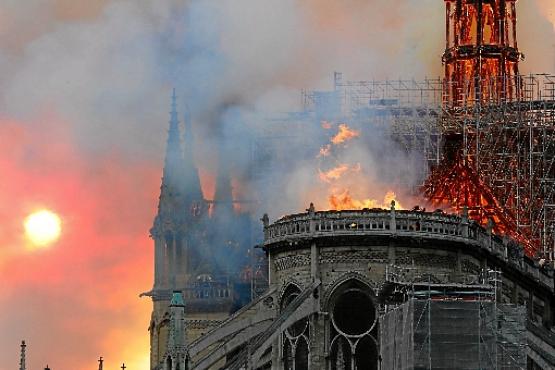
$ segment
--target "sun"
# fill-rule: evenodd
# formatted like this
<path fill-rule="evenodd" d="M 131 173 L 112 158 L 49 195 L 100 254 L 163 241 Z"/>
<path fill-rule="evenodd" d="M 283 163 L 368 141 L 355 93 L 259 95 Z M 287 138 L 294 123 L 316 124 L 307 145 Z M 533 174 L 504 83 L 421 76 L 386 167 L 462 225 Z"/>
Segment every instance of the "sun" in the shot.
<path fill-rule="evenodd" d="M 49 210 L 43 209 L 30 214 L 24 221 L 25 235 L 33 245 L 41 247 L 49 245 L 58 239 L 61 233 L 61 219 L 57 214 Z"/>

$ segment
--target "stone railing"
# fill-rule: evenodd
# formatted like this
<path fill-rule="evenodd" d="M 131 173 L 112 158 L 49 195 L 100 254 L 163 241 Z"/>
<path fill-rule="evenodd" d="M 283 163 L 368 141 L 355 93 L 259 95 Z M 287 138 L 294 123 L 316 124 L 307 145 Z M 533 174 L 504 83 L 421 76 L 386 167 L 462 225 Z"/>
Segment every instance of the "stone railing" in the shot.
<path fill-rule="evenodd" d="M 304 213 L 285 216 L 270 224 L 267 215 L 263 216 L 264 230 L 264 247 L 270 247 L 277 243 L 292 243 L 304 239 L 350 235 L 401 236 L 457 241 L 480 248 L 486 249 L 489 253 L 510 264 L 524 273 L 549 286 L 553 286 L 552 271 L 540 270 L 532 261 L 525 258 L 521 247 L 517 246 L 518 251 L 511 250 L 509 241 L 492 233 L 491 228 L 486 229 L 468 218 L 465 214 L 459 216 L 447 214 L 439 211 L 435 212 L 395 210 L 393 204 L 391 210 L 377 209 L 370 209 L 343 211 L 315 211 L 312 206 Z"/>
<path fill-rule="evenodd" d="M 474 222 L 464 218 L 439 212 L 405 211 L 373 209 L 371 210 L 349 211 L 310 211 L 306 213 L 292 215 L 283 217 L 272 224 L 265 225 L 264 232 L 264 244 L 269 245 L 277 242 L 299 238 L 341 235 L 362 235 L 366 234 L 373 235 L 383 234 L 392 235 L 421 235 L 438 236 L 442 238 L 464 239 L 479 242 L 491 239 L 492 235 L 488 233 Z"/>

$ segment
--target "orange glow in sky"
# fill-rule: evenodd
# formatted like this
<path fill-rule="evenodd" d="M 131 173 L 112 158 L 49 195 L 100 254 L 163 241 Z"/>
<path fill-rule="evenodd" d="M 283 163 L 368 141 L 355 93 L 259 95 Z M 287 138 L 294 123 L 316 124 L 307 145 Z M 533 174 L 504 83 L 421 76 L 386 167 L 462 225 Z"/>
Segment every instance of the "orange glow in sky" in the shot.
<path fill-rule="evenodd" d="M 130 369 L 147 369 L 149 347 L 147 330 L 151 307 L 150 299 L 140 299 L 138 295 L 152 287 L 152 244 L 148 234 L 156 208 L 161 170 L 160 163 L 129 161 L 115 151 L 96 156 L 87 156 L 78 151 L 66 123 L 55 117 L 42 117 L 40 124 L 0 119 L 0 175 L 0 289 L 0 329 L 5 335 L 0 336 L 0 368 L 17 367 L 20 341 L 26 339 L 28 368 L 44 368 L 47 364 L 54 369 L 70 368 L 81 370 L 98 368 L 97 357 L 104 356 L 106 368 L 119 368 L 124 361 Z M 29 253 L 40 249 L 41 253 Z"/>

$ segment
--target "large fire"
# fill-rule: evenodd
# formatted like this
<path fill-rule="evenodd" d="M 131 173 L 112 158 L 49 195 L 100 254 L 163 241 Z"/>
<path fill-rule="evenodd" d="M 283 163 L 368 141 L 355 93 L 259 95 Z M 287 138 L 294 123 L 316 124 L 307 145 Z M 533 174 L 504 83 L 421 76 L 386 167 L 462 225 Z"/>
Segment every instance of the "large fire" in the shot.
<path fill-rule="evenodd" d="M 327 170 L 318 169 L 318 176 L 320 183 L 324 185 L 328 209 L 338 210 L 382 208 L 389 209 L 394 199 L 398 210 L 403 208 L 398 202 L 394 191 L 388 190 L 382 200 L 376 200 L 382 196 L 371 196 L 379 187 L 369 181 L 369 175 L 364 170 L 360 162 L 346 155 L 344 150 L 349 142 L 360 137 L 360 131 L 349 127 L 345 122 L 337 125 L 337 132 L 331 137 L 329 142 L 321 147 L 316 157 L 320 159 L 323 166 Z M 333 122 L 321 121 L 321 127 L 325 130 L 332 130 L 335 126 Z M 382 190 L 377 190 L 382 194 Z"/>
<path fill-rule="evenodd" d="M 396 194 L 392 191 L 388 191 L 384 197 L 382 202 L 374 199 L 354 199 L 351 195 L 348 189 L 344 189 L 340 194 L 330 194 L 328 201 L 333 210 L 344 210 L 381 208 L 386 209 L 390 208 L 393 200 L 395 203 L 395 209 L 403 209 L 402 205 L 396 200 Z"/>

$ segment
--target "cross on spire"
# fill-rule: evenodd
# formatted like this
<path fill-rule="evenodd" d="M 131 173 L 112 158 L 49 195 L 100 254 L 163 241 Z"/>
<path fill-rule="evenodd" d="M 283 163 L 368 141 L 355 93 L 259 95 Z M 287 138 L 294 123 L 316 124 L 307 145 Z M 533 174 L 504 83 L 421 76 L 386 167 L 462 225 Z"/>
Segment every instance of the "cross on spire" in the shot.
<path fill-rule="evenodd" d="M 98 360 L 99 364 L 98 370 L 103 370 L 103 358 L 102 356 L 98 358 L 100 359 Z"/>
<path fill-rule="evenodd" d="M 126 368 L 125 363 L 123 363 L 121 367 L 122 370 L 125 370 Z"/>

